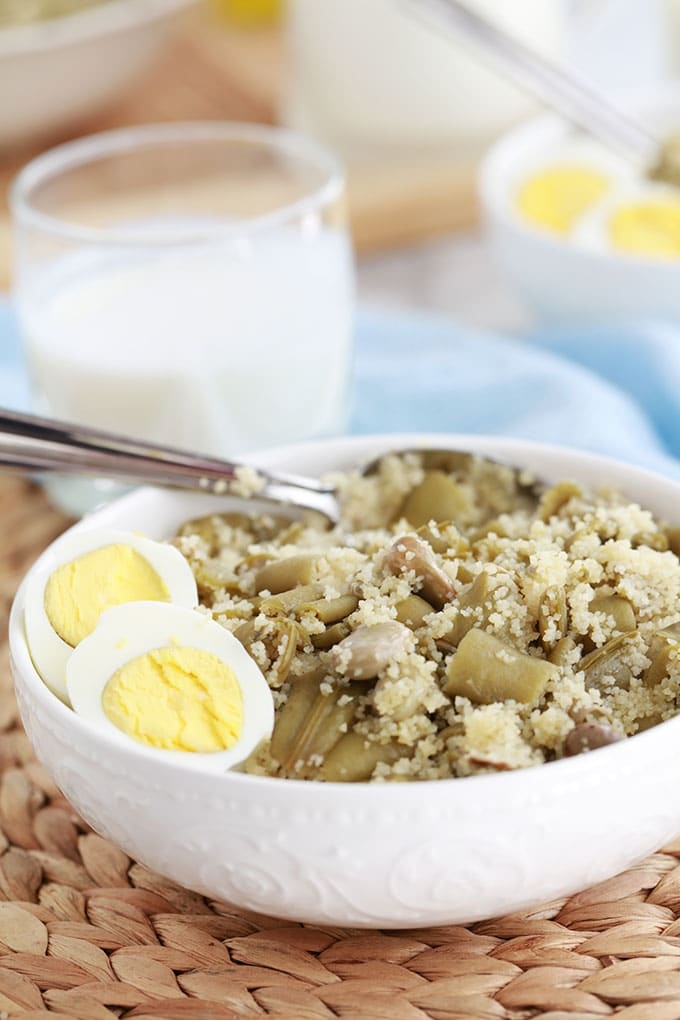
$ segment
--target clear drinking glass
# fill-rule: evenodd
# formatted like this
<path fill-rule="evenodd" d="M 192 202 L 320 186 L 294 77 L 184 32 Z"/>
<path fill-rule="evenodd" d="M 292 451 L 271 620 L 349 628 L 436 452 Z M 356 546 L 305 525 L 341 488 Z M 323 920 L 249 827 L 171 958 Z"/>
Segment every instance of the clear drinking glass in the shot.
<path fill-rule="evenodd" d="M 353 262 L 345 215 L 343 173 L 332 156 L 316 144 L 285 130 L 252 125 L 193 123 L 133 128 L 94 136 L 58 147 L 30 163 L 16 179 L 11 198 L 15 247 L 15 294 L 36 412 L 214 455 L 235 456 L 261 446 L 341 433 L 345 425 L 354 293 Z M 110 495 L 112 483 L 52 479 L 49 483 L 54 501 L 71 512 L 81 512 Z"/>

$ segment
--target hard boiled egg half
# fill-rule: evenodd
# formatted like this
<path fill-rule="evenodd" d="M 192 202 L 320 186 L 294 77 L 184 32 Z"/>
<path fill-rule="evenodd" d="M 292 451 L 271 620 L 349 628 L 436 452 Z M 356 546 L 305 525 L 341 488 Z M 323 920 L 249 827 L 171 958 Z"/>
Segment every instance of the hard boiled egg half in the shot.
<path fill-rule="evenodd" d="M 569 236 L 582 215 L 595 206 L 606 197 L 625 187 L 636 179 L 635 169 L 628 163 L 593 140 L 580 137 L 572 137 L 534 161 L 533 165 L 525 166 L 513 189 L 515 210 L 525 220 L 539 228 L 563 237 Z"/>
<path fill-rule="evenodd" d="M 103 613 L 95 630 L 77 645 L 66 666 L 68 695 L 75 712 L 118 741 L 135 741 L 190 766 L 224 771 L 243 761 L 272 731 L 274 720 L 273 698 L 265 677 L 237 639 L 208 615 L 179 606 L 152 602 L 122 604 Z"/>
<path fill-rule="evenodd" d="M 169 544 L 148 539 L 131 532 L 109 529 L 95 529 L 68 535 L 54 545 L 40 569 L 32 577 L 26 593 L 25 620 L 27 643 L 36 669 L 46 684 L 59 698 L 68 703 L 66 667 L 74 649 L 95 629 L 102 613 L 113 606 L 146 600 L 177 605 L 190 609 L 198 605 L 196 584 L 190 566 L 178 550 Z"/>
<path fill-rule="evenodd" d="M 575 226 L 572 237 L 575 243 L 594 251 L 613 251 L 626 255 L 665 260 L 680 258 L 680 190 L 669 185 L 651 181 L 640 181 L 620 192 L 612 195 L 587 212 Z"/>

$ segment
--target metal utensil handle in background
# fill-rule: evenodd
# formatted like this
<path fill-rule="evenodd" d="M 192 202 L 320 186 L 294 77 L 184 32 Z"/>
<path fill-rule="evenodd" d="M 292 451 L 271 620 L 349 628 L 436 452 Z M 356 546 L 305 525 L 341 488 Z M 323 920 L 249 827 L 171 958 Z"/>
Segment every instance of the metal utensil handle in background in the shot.
<path fill-rule="evenodd" d="M 517 38 L 478 14 L 459 0 L 401 0 L 402 5 L 417 15 L 426 23 L 435 23 L 460 39 L 465 39 L 485 53 L 518 84 L 571 121 L 608 143 L 650 161 L 658 154 L 660 143 L 645 128 L 619 109 L 577 74 L 540 54 Z"/>
<path fill-rule="evenodd" d="M 119 478 L 142 483 L 240 495 L 239 470 L 245 465 L 162 446 L 83 426 L 63 423 L 47 418 L 0 409 L 0 465 L 13 470 L 37 472 L 51 471 Z M 254 498 L 317 510 L 334 520 L 338 516 L 334 489 L 314 479 L 288 474 L 277 474 L 254 468 L 262 483 Z"/>

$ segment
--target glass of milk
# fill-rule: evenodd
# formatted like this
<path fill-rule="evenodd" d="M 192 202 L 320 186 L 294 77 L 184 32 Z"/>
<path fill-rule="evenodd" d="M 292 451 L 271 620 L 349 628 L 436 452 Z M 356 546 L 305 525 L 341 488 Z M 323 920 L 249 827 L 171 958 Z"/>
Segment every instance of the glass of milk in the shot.
<path fill-rule="evenodd" d="M 34 160 L 20 173 L 13 190 L 15 296 L 28 364 L 36 412 L 214 456 L 237 457 L 259 447 L 341 433 L 345 425 L 354 292 L 353 260 L 345 217 L 343 173 L 333 157 L 318 145 L 283 129 L 222 123 L 194 123 L 139 127 L 97 135 L 60 146 Z M 113 482 L 59 478 L 47 480 L 54 503 L 77 514 L 112 496 Z"/>

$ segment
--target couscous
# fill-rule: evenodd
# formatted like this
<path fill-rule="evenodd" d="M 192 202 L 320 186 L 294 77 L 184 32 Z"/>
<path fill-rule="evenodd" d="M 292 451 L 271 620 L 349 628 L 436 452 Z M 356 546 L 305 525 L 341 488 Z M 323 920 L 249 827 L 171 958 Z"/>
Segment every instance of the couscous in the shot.
<path fill-rule="evenodd" d="M 541 490 L 512 470 L 472 457 L 428 461 L 413 454 L 385 457 L 371 476 L 352 473 L 334 477 L 342 498 L 342 521 L 333 528 L 317 519 L 294 521 L 275 516 L 216 515 L 186 523 L 175 541 L 194 571 L 204 611 L 234 633 L 263 671 L 275 698 L 276 720 L 272 738 L 245 763 L 247 771 L 286 778 L 377 782 L 453 778 L 520 768 L 595 749 L 633 735 L 676 714 L 680 696 L 680 569 L 676 532 L 614 490 L 586 491 L 571 480 Z"/>

